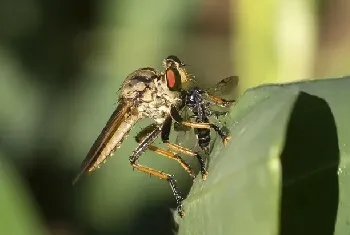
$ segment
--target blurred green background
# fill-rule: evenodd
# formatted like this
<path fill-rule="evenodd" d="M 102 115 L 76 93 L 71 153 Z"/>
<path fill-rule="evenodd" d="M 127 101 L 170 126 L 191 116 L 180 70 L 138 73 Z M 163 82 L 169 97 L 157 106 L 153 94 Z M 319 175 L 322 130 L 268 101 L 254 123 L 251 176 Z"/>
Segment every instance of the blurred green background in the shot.
<path fill-rule="evenodd" d="M 136 146 L 132 138 L 148 121 L 141 122 L 114 156 L 99 170 L 84 178 L 72 188 L 72 180 L 79 170 L 80 163 L 113 111 L 117 97 L 116 92 L 124 78 L 135 69 L 148 66 L 160 69 L 162 59 L 171 54 L 177 55 L 189 65 L 189 71 L 195 74 L 200 83 L 209 86 L 230 75 L 240 75 L 240 93 L 249 88 L 263 83 L 286 82 L 296 80 L 350 75 L 350 2 L 346 0 L 264 0 L 260 1 L 246 0 L 180 0 L 176 1 L 158 0 L 82 1 L 0 0 L 0 234 L 28 235 L 53 234 L 57 235 L 108 234 L 174 234 L 176 228 L 171 211 L 176 205 L 168 184 L 131 169 L 127 158 Z M 176 175 L 183 193 L 188 193 L 192 181 L 176 163 L 150 153 L 141 156 L 141 162 L 156 168 Z"/>

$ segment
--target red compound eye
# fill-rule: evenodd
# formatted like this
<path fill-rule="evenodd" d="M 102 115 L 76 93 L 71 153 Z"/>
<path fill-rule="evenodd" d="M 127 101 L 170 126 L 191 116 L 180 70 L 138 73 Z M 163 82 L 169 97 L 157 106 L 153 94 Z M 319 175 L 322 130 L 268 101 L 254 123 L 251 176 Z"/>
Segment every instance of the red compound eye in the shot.
<path fill-rule="evenodd" d="M 169 87 L 172 88 L 174 87 L 176 82 L 175 75 L 173 71 L 169 69 L 170 70 L 167 70 L 166 74 L 167 82 Z"/>

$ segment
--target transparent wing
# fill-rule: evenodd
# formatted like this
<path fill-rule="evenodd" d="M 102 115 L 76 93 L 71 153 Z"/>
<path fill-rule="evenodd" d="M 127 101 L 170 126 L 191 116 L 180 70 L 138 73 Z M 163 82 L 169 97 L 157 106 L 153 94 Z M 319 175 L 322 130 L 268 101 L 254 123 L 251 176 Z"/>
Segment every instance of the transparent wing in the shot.
<path fill-rule="evenodd" d="M 120 136 L 117 142 L 113 143 L 111 147 L 115 148 L 122 143 L 126 135 L 125 135 L 129 130 L 123 128 L 127 115 L 126 115 L 130 110 L 132 104 L 120 101 L 116 109 L 110 117 L 108 121 L 96 140 L 90 149 L 86 156 L 81 165 L 81 170 L 73 182 L 74 185 L 78 181 L 82 174 L 86 172 L 90 172 L 94 170 L 107 159 L 111 155 L 100 154 L 107 145 L 109 145 L 109 142 L 118 131 L 125 134 Z"/>
<path fill-rule="evenodd" d="M 223 79 L 212 87 L 206 90 L 206 92 L 213 95 L 222 96 L 230 94 L 232 94 L 237 87 L 238 86 L 239 78 L 238 76 L 231 76 Z"/>
<path fill-rule="evenodd" d="M 194 130 L 193 128 L 186 126 L 183 125 L 179 123 L 174 123 L 174 131 L 176 132 L 176 136 L 175 143 L 192 150 L 196 147 L 197 143 L 196 134 L 195 136 Z M 181 110 L 181 116 L 183 119 L 188 121 L 191 120 L 191 117 L 189 112 L 187 108 L 185 106 L 185 108 Z"/>
<path fill-rule="evenodd" d="M 202 152 L 203 150 L 199 147 L 195 129 L 190 127 L 184 126 L 178 123 L 174 123 L 174 130 L 176 134 L 176 138 L 175 143 L 187 148 L 188 148 L 193 151 L 197 151 Z M 210 152 L 211 152 L 216 141 L 221 141 L 221 140 L 216 132 L 212 129 L 210 129 Z M 194 121 L 189 114 L 189 112 L 186 108 L 183 110 L 182 117 L 185 121 L 186 120 Z M 211 123 L 221 124 L 221 120 L 211 117 L 209 117 Z"/>

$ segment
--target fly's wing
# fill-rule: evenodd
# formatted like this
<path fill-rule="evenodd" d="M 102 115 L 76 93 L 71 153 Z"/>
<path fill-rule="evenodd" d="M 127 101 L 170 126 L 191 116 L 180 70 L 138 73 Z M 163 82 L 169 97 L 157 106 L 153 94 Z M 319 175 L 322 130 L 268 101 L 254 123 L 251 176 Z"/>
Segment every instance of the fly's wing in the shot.
<path fill-rule="evenodd" d="M 106 146 L 109 141 L 114 137 L 116 133 L 120 128 L 122 124 L 125 124 L 125 119 L 127 115 L 130 111 L 131 107 L 130 103 L 128 104 L 125 102 L 120 102 L 96 140 L 90 149 L 82 163 L 80 172 L 73 182 L 74 185 L 84 173 L 93 171 L 100 164 L 106 160 L 109 155 L 105 155 L 101 154 L 101 153 Z M 126 130 L 121 134 L 119 140 L 115 139 L 114 146 L 111 146 L 114 150 L 119 146 L 125 137 L 128 130 L 124 129 Z"/>
<path fill-rule="evenodd" d="M 237 76 L 231 76 L 223 79 L 212 87 L 206 90 L 207 93 L 213 95 L 220 96 L 225 96 L 233 93 L 233 91 L 237 88 L 239 80 L 239 77 Z"/>
<path fill-rule="evenodd" d="M 239 80 L 239 76 L 231 76 L 223 79 L 212 87 L 206 90 L 205 93 L 210 96 L 216 96 L 221 99 L 227 96 L 231 98 L 238 85 Z M 229 117 L 227 108 L 231 106 L 226 106 L 226 107 L 214 105 L 207 106 L 211 111 L 212 115 L 209 122 L 214 123 L 222 128 L 224 132 L 228 133 L 228 129 L 226 128 L 227 122 L 231 121 Z M 217 141 L 221 142 L 222 141 L 218 134 L 213 130 L 211 130 L 210 153 L 213 149 L 214 145 Z"/>
<path fill-rule="evenodd" d="M 198 148 L 197 138 L 193 128 L 188 129 L 190 130 L 184 131 L 180 131 L 177 133 L 176 140 L 176 144 L 194 151 Z"/>
<path fill-rule="evenodd" d="M 231 76 L 222 80 L 209 89 L 205 90 L 204 95 L 206 101 L 208 101 L 207 106 L 211 111 L 211 116 L 215 117 L 220 123 L 226 119 L 229 110 L 226 108 L 230 108 L 231 106 L 235 101 L 232 96 L 235 96 L 234 92 L 238 85 L 239 80 L 238 76 Z M 231 97 L 227 100 L 225 96 Z"/>

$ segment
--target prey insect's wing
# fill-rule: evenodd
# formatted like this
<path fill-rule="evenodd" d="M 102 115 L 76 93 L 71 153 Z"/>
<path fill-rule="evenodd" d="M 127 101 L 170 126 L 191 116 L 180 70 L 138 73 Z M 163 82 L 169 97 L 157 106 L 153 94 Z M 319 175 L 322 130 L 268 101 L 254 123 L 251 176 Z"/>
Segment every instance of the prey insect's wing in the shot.
<path fill-rule="evenodd" d="M 93 171 L 100 163 L 104 162 L 109 155 L 105 155 L 101 154 L 101 153 L 111 139 L 118 130 L 122 123 L 125 121 L 126 115 L 131 109 L 131 105 L 124 102 L 120 102 L 103 129 L 94 143 L 90 149 L 82 163 L 80 172 L 73 182 L 74 185 L 84 173 Z M 113 150 L 123 141 L 123 137 L 112 146 Z"/>
<path fill-rule="evenodd" d="M 197 141 L 195 133 L 193 128 L 175 122 L 174 125 L 174 131 L 177 132 L 176 137 L 175 143 L 187 148 L 193 150 L 196 146 Z M 184 107 L 181 111 L 181 116 L 183 120 L 190 121 L 191 118 L 188 110 L 187 107 Z"/>
<path fill-rule="evenodd" d="M 239 77 L 237 76 L 232 76 L 225 78 L 220 81 L 217 83 L 212 87 L 208 89 L 206 89 L 206 92 L 210 94 L 220 96 L 227 95 L 231 93 L 237 88 L 239 80 Z"/>
<path fill-rule="evenodd" d="M 193 128 L 188 129 L 190 130 L 183 131 L 179 131 L 177 134 L 176 141 L 175 143 L 183 147 L 193 150 L 197 147 L 197 140 L 196 135 Z"/>

